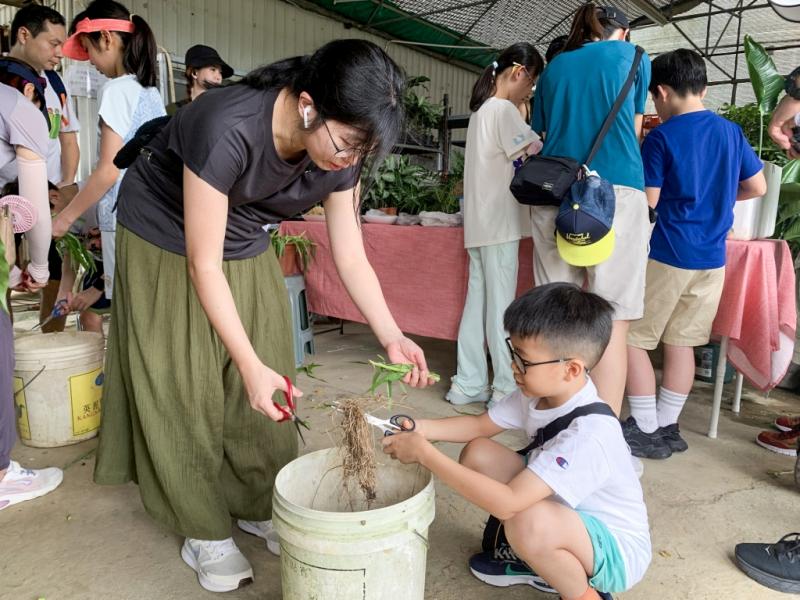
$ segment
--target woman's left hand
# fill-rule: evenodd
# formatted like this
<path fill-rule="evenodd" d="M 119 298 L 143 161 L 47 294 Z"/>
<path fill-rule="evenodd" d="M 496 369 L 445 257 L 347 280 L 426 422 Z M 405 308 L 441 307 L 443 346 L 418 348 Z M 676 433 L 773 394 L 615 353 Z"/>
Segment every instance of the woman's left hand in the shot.
<path fill-rule="evenodd" d="M 388 455 L 404 464 L 417 463 L 421 463 L 423 459 L 426 448 L 430 443 L 420 433 L 413 431 L 414 432 L 399 433 L 384 437 L 381 441 L 383 452 Z"/>
<path fill-rule="evenodd" d="M 394 363 L 401 363 L 415 365 L 412 371 L 403 379 L 403 383 L 410 385 L 412 387 L 418 387 L 423 388 L 435 382 L 428 377 L 428 369 L 423 350 L 414 342 L 404 336 L 387 344 L 385 348 L 389 362 Z"/>

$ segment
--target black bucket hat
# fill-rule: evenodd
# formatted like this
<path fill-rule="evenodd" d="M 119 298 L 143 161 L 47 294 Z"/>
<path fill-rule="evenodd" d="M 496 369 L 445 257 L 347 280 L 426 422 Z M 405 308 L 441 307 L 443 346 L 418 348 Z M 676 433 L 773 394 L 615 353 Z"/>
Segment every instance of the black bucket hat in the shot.
<path fill-rule="evenodd" d="M 232 67 L 225 63 L 214 48 L 204 45 L 195 45 L 188 49 L 185 56 L 185 65 L 188 67 L 201 68 L 215 65 L 220 67 L 223 79 L 226 79 L 232 76 L 234 72 Z"/>

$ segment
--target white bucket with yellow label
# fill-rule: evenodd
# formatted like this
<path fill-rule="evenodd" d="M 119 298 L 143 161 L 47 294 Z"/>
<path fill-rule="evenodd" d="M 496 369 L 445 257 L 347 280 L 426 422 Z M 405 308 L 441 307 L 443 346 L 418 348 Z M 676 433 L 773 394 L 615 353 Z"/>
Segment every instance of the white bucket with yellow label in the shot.
<path fill-rule="evenodd" d="M 87 332 L 63 332 L 57 333 L 21 335 L 15 339 L 15 360 L 14 389 L 19 437 L 24 444 L 35 447 L 55 447 L 78 443 L 97 435 L 100 424 L 103 379 L 104 339 L 102 334 Z"/>

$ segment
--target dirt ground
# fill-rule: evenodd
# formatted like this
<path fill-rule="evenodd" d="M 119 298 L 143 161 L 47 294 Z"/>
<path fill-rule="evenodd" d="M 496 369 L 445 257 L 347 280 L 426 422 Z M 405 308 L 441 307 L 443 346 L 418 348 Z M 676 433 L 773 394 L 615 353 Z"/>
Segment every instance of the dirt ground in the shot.
<path fill-rule="evenodd" d="M 740 541 L 776 541 L 785 533 L 800 529 L 799 495 L 793 480 L 794 459 L 762 450 L 753 442 L 756 434 L 782 412 L 800 412 L 798 397 L 778 390 L 768 396 L 746 391 L 741 416 L 734 416 L 725 400 L 717 440 L 705 437 L 710 413 L 711 385 L 698 383 L 680 421 L 690 449 L 665 461 L 646 461 L 642 480 L 648 507 L 654 548 L 652 564 L 645 579 L 630 592 L 616 596 L 622 600 L 683 599 L 765 599 L 785 597 L 748 580 L 732 562 L 733 545 Z M 145 514 L 135 484 L 105 488 L 92 483 L 96 439 L 72 446 L 38 450 L 18 444 L 12 457 L 28 467 L 57 466 L 65 470 L 64 484 L 50 495 L 0 511 L 0 598 L 12 600 L 80 600 L 201 599 L 217 597 L 199 587 L 194 572 L 178 557 L 182 539 L 158 526 Z M 465 565 L 470 555 L 478 549 L 485 515 L 443 486 L 436 483 L 436 517 L 430 531 L 425 598 L 432 600 L 510 600 L 555 598 L 526 586 L 504 589 L 492 588 L 473 578 Z M 368 387 L 372 370 L 357 362 L 373 357 L 382 350 L 365 327 L 347 323 L 344 334 L 328 333 L 316 337 L 315 375 L 325 382 L 300 375 L 299 386 L 307 393 L 299 411 L 311 424 L 304 453 L 333 445 L 329 411 L 320 406 L 344 394 L 362 394 Z M 456 409 L 442 399 L 455 365 L 455 343 L 420 338 L 432 369 L 442 374 L 442 382 L 435 387 L 411 393 L 399 402 L 414 415 L 434 417 L 453 415 Z M 254 567 L 255 582 L 223 597 L 231 599 L 281 599 L 279 559 L 268 553 L 262 541 L 233 528 L 233 536 Z M 522 443 L 522 438 L 507 433 L 500 438 L 514 448 Z M 22 331 L 34 323 L 32 315 L 23 315 L 16 326 Z M 460 450 L 456 444 L 441 444 L 442 449 L 454 458 Z M 460 410 L 479 410 L 473 405 Z"/>

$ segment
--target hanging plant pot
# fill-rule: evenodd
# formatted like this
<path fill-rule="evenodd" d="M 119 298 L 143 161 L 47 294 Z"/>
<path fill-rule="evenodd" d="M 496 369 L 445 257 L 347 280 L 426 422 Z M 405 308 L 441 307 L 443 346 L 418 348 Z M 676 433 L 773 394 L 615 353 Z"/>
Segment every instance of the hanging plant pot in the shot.
<path fill-rule="evenodd" d="M 292 244 L 287 244 L 282 255 L 278 258 L 280 266 L 284 276 L 288 276 L 300 273 L 301 271 L 298 262 L 297 248 Z"/>

